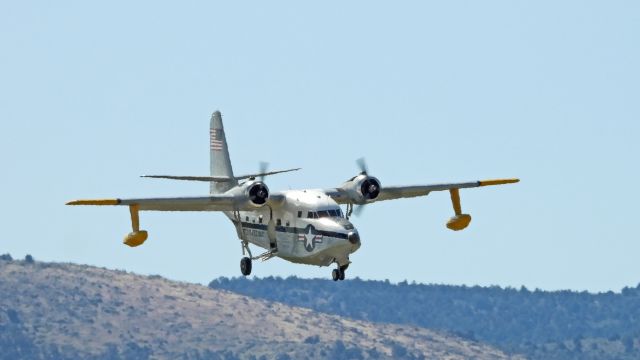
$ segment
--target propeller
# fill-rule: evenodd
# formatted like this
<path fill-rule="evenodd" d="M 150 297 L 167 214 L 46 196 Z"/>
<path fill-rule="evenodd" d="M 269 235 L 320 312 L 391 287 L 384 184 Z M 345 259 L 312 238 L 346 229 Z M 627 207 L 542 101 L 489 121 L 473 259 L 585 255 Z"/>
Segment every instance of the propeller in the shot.
<path fill-rule="evenodd" d="M 362 215 L 364 211 L 365 207 L 365 205 L 358 205 L 354 207 L 353 214 L 358 217 Z"/>
<path fill-rule="evenodd" d="M 367 198 L 371 199 L 376 198 L 380 191 L 380 186 L 379 182 L 374 179 L 367 179 L 362 185 L 361 191 Z M 368 168 L 365 157 L 361 157 L 356 160 L 356 163 L 361 172 L 359 173 L 362 175 L 368 175 Z M 365 205 L 358 205 L 353 208 L 353 214 L 356 216 L 361 216 L 364 210 Z"/>
<path fill-rule="evenodd" d="M 269 163 L 264 161 L 261 161 L 259 164 L 259 174 L 264 174 L 267 172 L 269 165 Z M 259 178 L 260 181 L 264 181 L 264 176 L 266 175 L 260 175 Z"/>
<path fill-rule="evenodd" d="M 258 183 L 251 186 L 249 190 L 249 200 L 255 204 L 260 205 L 265 204 L 269 195 L 269 192 L 265 185 L 261 183 Z"/>
<path fill-rule="evenodd" d="M 356 161 L 357 166 L 360 168 L 361 172 L 361 174 L 367 175 L 368 171 L 365 158 L 363 157 L 359 158 Z"/>
<path fill-rule="evenodd" d="M 380 186 L 379 182 L 375 179 L 371 179 L 369 178 L 364 181 L 361 187 L 361 191 L 366 198 L 370 200 L 370 199 L 374 199 L 379 195 L 380 191 Z"/>

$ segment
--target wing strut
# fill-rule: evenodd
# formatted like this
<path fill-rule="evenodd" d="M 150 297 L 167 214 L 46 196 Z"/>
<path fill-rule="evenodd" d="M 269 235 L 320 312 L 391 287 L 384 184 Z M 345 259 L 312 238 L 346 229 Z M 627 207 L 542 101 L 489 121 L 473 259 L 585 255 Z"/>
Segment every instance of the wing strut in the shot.
<path fill-rule="evenodd" d="M 459 188 L 453 188 L 449 189 L 452 203 L 455 214 L 455 216 L 449 219 L 449 220 L 446 224 L 447 228 L 456 231 L 462 230 L 468 226 L 471 221 L 471 216 L 468 214 L 463 214 L 462 212 L 459 193 Z"/>

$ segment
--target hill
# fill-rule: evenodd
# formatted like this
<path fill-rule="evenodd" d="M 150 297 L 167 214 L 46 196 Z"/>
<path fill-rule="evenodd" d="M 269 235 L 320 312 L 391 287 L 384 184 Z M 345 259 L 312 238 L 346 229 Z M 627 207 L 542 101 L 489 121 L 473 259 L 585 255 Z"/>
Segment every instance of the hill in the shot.
<path fill-rule="evenodd" d="M 504 353 L 489 346 L 455 336 L 413 326 L 382 324 L 343 318 L 310 310 L 197 285 L 166 280 L 158 276 L 141 276 L 125 272 L 80 265 L 5 260 L 0 256 L 0 359 L 162 359 L 166 358 L 199 359 L 294 359 L 309 358 L 353 359 L 394 358 L 420 359 L 427 358 L 450 359 L 509 359 Z"/>
<path fill-rule="evenodd" d="M 347 280 L 338 284 L 325 280 L 292 278 L 277 278 L 249 279 L 241 278 L 229 279 L 223 278 L 212 281 L 210 286 L 217 289 L 225 289 L 249 296 L 306 308 L 359 320 L 415 326 L 453 333 L 471 340 L 477 340 L 491 344 L 507 352 L 520 353 L 532 359 L 640 359 L 640 287 L 623 289 L 621 293 L 610 292 L 595 294 L 584 292 L 562 291 L 551 292 L 507 288 L 409 284 L 405 282 L 398 284 L 380 281 Z"/>

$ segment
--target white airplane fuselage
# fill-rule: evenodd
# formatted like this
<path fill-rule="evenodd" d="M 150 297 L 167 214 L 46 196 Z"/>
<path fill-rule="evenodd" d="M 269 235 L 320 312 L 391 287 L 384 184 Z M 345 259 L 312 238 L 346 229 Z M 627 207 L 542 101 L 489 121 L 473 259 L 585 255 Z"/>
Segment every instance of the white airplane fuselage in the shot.
<path fill-rule="evenodd" d="M 327 266 L 335 262 L 340 266 L 349 265 L 349 260 L 348 256 L 356 251 L 361 246 L 359 234 L 351 222 L 345 218 L 339 205 L 330 197 L 320 190 L 290 190 L 284 191 L 285 199 L 279 206 L 271 208 L 264 206 L 253 211 L 225 212 L 227 216 L 234 224 L 241 240 L 268 250 L 273 250 L 275 244 L 277 250 L 273 255 L 295 263 L 323 266 Z M 268 233 L 268 225 L 271 215 L 275 224 L 275 232 L 276 244 L 271 243 Z"/>

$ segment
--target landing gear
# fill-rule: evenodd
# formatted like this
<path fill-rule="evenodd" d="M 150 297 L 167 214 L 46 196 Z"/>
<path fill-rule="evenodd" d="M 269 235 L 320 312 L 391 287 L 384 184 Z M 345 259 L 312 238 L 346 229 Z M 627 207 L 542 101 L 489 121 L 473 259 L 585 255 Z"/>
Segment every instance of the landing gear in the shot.
<path fill-rule="evenodd" d="M 332 277 L 333 281 L 337 281 L 340 280 L 340 276 L 341 272 L 340 273 L 339 269 L 333 269 L 332 273 Z M 343 277 L 344 279 L 344 274 Z"/>
<path fill-rule="evenodd" d="M 241 272 L 243 276 L 247 276 L 251 274 L 252 266 L 252 262 L 251 258 L 247 257 L 243 257 L 241 260 L 240 264 Z"/>
<path fill-rule="evenodd" d="M 340 266 L 332 271 L 332 277 L 333 281 L 344 280 L 345 278 L 345 272 L 348 267 L 348 265 L 342 265 L 344 266 Z"/>
<path fill-rule="evenodd" d="M 241 260 L 240 264 L 241 272 L 243 276 L 247 276 L 251 274 L 252 268 L 252 255 L 248 245 L 248 241 L 243 241 L 241 242 L 242 246 L 242 251 L 244 257 Z M 247 256 L 249 257 L 245 256 L 244 255 L 249 255 Z"/>
<path fill-rule="evenodd" d="M 353 203 L 347 203 L 346 210 L 346 218 L 348 221 L 353 212 L 354 207 Z"/>

